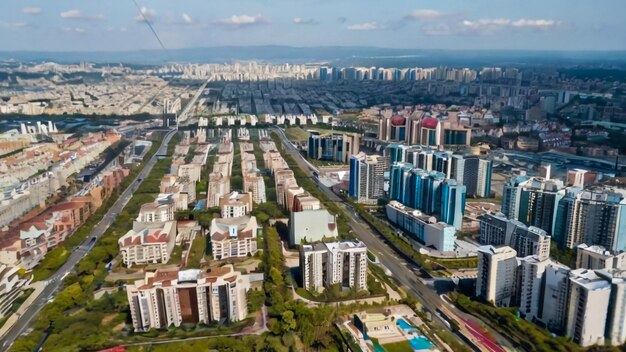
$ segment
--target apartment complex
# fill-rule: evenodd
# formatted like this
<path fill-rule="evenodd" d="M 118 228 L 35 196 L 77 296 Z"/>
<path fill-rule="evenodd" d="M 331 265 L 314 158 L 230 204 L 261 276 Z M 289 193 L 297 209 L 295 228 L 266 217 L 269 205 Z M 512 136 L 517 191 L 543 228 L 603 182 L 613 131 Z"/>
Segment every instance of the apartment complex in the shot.
<path fill-rule="evenodd" d="M 296 212 L 291 212 L 289 224 L 290 230 L 289 244 L 292 246 L 299 245 L 304 242 L 310 243 L 320 241 L 324 239 L 338 238 L 338 232 L 337 228 L 336 217 L 328 212 L 326 209 L 319 209 L 317 210 L 311 210 Z"/>
<path fill-rule="evenodd" d="M 247 316 L 247 306 L 246 293 L 250 288 L 248 277 L 234 270 L 232 264 L 212 269 L 209 273 L 194 269 L 185 270 L 173 269 L 161 269 L 154 272 L 146 272 L 144 279 L 128 285 L 126 288 L 134 330 L 138 332 L 147 331 L 154 328 L 158 329 L 167 328 L 173 325 L 177 327 L 184 323 L 195 324 L 199 323 L 208 324 L 225 321 L 234 322 L 242 320 Z"/>
<path fill-rule="evenodd" d="M 321 134 L 319 131 L 309 130 L 307 155 L 310 159 L 330 161 L 338 161 L 344 163 L 348 163 L 351 156 L 359 153 L 360 135 L 356 134 L 340 133 L 334 133 L 326 135 Z"/>
<path fill-rule="evenodd" d="M 487 245 L 500 246 L 504 245 L 512 247 L 520 258 L 532 255 L 537 255 L 541 260 L 549 257 L 551 238 L 545 230 L 532 226 L 527 226 L 519 221 L 507 219 L 501 212 L 494 214 L 485 214 L 478 217 L 480 224 L 480 236 L 479 241 L 481 245 Z"/>
<path fill-rule="evenodd" d="M 466 187 L 458 183 L 453 179 L 447 179 L 443 172 L 433 171 L 426 171 L 422 169 L 416 168 L 412 164 L 405 162 L 401 162 L 391 165 L 390 179 L 389 198 L 400 202 L 405 205 L 418 210 L 428 215 L 436 216 L 438 219 L 459 229 L 461 228 L 463 215 L 465 208 Z"/>
<path fill-rule="evenodd" d="M 360 241 L 352 242 L 340 242 L 320 243 L 300 246 L 300 265 L 302 276 L 303 287 L 307 290 L 320 292 L 332 285 L 338 284 L 344 288 L 353 288 L 359 291 L 367 290 L 367 247 Z"/>
<path fill-rule="evenodd" d="M 387 219 L 393 224 L 403 231 L 403 235 L 413 241 L 418 241 L 426 246 L 432 247 L 439 251 L 446 252 L 454 251 L 456 236 L 456 230 L 453 226 L 437 220 L 434 216 L 428 216 L 417 210 L 407 207 L 396 201 L 391 201 L 385 207 Z"/>
<path fill-rule="evenodd" d="M 255 254 L 257 250 L 257 233 L 259 229 L 255 216 L 243 216 L 242 217 L 226 218 L 214 218 L 211 223 L 209 233 L 211 240 L 212 255 L 215 260 L 221 260 L 231 258 L 240 258 Z"/>
<path fill-rule="evenodd" d="M 252 211 L 253 205 L 252 198 L 250 193 L 244 193 L 232 192 L 220 197 L 219 203 L 220 201 L 220 210 L 222 218 L 234 218 L 241 217 L 247 215 Z"/>
<path fill-rule="evenodd" d="M 120 251 L 124 265 L 131 267 L 135 265 L 162 263 L 164 264 L 168 262 L 175 245 L 176 237 L 176 221 L 169 221 L 158 227 L 147 227 L 137 231 L 133 229 L 130 230 L 118 240 Z"/>

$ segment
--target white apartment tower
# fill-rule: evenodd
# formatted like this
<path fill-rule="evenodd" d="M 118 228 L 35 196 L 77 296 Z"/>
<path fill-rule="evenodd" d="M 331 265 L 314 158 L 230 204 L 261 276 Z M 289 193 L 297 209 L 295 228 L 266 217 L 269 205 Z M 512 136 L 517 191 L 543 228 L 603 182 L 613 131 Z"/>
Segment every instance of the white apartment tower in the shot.
<path fill-rule="evenodd" d="M 516 276 L 518 263 L 516 258 L 517 252 L 513 249 L 507 246 L 496 247 L 490 245 L 486 246 L 481 246 L 478 251 L 478 275 L 476 285 L 476 295 L 486 301 L 491 302 L 497 306 L 511 306 L 515 304 Z"/>

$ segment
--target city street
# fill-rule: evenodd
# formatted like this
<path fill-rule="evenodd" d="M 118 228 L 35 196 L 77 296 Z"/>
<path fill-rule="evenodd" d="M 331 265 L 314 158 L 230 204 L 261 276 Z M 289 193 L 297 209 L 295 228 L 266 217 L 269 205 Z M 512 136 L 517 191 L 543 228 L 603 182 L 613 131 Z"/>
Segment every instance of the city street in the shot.
<path fill-rule="evenodd" d="M 58 292 L 66 275 L 71 272 L 80 260 L 89 253 L 97 241 L 105 232 L 125 206 L 143 181 L 151 171 L 157 160 L 157 155 L 161 155 L 166 153 L 168 144 L 176 130 L 170 130 L 165 136 L 158 150 L 155 154 L 145 165 L 131 185 L 123 192 L 115 203 L 107 212 L 102 219 L 93 229 L 89 237 L 84 240 L 70 255 L 66 262 L 48 279 L 45 281 L 46 285 L 42 292 L 33 302 L 13 326 L 9 329 L 7 333 L 0 341 L 0 350 L 7 350 L 19 336 L 25 332 L 32 320 L 46 303 L 54 299 L 54 297 Z"/>

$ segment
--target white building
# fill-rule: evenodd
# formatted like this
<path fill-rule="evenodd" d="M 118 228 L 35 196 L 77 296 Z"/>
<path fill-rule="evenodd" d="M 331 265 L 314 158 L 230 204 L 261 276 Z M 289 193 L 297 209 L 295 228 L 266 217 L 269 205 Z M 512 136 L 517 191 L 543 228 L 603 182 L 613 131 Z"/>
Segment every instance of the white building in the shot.
<path fill-rule="evenodd" d="M 220 198 L 220 209 L 222 218 L 232 218 L 241 217 L 249 214 L 252 210 L 253 205 L 251 195 L 248 193 L 244 193 L 232 192 L 221 197 Z"/>
<path fill-rule="evenodd" d="M 175 245 L 176 235 L 176 221 L 165 222 L 162 228 L 147 228 L 140 231 L 130 230 L 118 240 L 118 243 L 124 264 L 128 267 L 132 267 L 132 265 L 137 265 L 157 263 L 167 263 Z"/>
<path fill-rule="evenodd" d="M 158 270 L 154 272 L 146 272 L 144 280 L 139 280 L 126 286 L 133 325 L 135 331 L 147 331 L 153 328 L 165 329 L 172 325 L 178 327 L 183 323 L 200 323 L 207 324 L 224 321 L 233 322 L 245 319 L 247 315 L 247 307 L 246 292 L 251 288 L 248 277 L 234 270 L 231 264 L 222 267 L 216 268 L 207 273 L 197 269 L 193 269 L 181 271 L 177 268 Z"/>
<path fill-rule="evenodd" d="M 246 216 L 234 218 L 225 218 L 213 219 L 211 223 L 210 230 L 212 253 L 214 260 L 221 260 L 231 258 L 240 258 L 255 254 L 257 250 L 257 233 L 259 229 L 255 216 Z"/>
<path fill-rule="evenodd" d="M 576 268 L 582 268 L 596 270 L 606 269 L 607 270 L 615 269 L 626 270 L 626 252 L 619 252 L 606 250 L 604 247 L 596 245 L 592 246 L 589 246 L 585 244 L 577 245 L 576 253 L 577 257 L 576 264 Z"/>
<path fill-rule="evenodd" d="M 596 344 L 600 345 L 604 344 L 604 339 L 606 323 L 606 319 L 609 312 L 609 308 L 611 292 L 611 284 L 603 278 L 597 275 L 594 271 L 585 269 L 577 269 L 570 273 L 569 299 L 567 321 L 565 334 L 573 339 L 573 341 L 584 347 Z"/>
<path fill-rule="evenodd" d="M 320 243 L 309 245 L 302 245 L 300 248 L 300 267 L 302 272 L 303 288 L 319 292 L 333 284 L 338 284 L 342 287 L 347 288 L 354 288 L 359 291 L 363 290 L 367 290 L 367 247 L 360 241 L 342 242 Z"/>
<path fill-rule="evenodd" d="M 498 307 L 503 306 L 509 307 L 515 304 L 516 275 L 518 263 L 516 258 L 517 252 L 508 246 L 496 247 L 490 245 L 486 246 L 481 246 L 478 251 L 478 273 L 476 285 L 476 295 L 486 301 L 491 302 Z"/>
<path fill-rule="evenodd" d="M 152 203 L 147 203 L 142 205 L 137 218 L 136 221 L 142 223 L 150 223 L 161 222 L 174 221 L 175 205 L 172 199 L 169 195 L 165 195 L 165 196 L 158 198 Z"/>
<path fill-rule="evenodd" d="M 201 180 L 201 176 L 202 164 L 191 163 L 190 164 L 186 164 L 178 166 L 178 176 L 182 178 L 188 178 L 192 182 L 198 182 Z"/>

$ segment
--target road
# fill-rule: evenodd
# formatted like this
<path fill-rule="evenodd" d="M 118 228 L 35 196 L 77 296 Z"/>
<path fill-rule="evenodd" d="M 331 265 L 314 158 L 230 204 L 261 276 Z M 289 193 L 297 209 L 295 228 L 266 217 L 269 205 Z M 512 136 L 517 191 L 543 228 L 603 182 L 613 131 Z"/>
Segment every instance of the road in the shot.
<path fill-rule="evenodd" d="M 403 287 L 419 297 L 424 307 L 430 312 L 433 319 L 440 327 L 452 332 L 445 322 L 436 312 L 444 303 L 440 296 L 435 292 L 434 288 L 425 284 L 418 278 L 419 274 L 418 268 L 412 263 L 407 262 L 405 259 L 399 256 L 386 244 L 384 239 L 374 234 L 369 227 L 356 214 L 355 210 L 350 206 L 343 202 L 335 193 L 318 181 L 318 188 L 332 201 L 342 208 L 348 217 L 348 224 L 354 232 L 358 239 L 365 243 L 369 250 L 377 256 L 381 264 L 391 271 L 394 277 Z M 293 158 L 307 175 L 312 177 L 311 164 L 306 161 L 298 151 L 288 140 L 283 130 L 279 128 L 275 128 L 279 135 L 286 150 Z M 508 341 L 504 338 L 499 336 L 494 332 L 498 342 L 508 345 Z M 465 317 L 468 319 L 476 319 L 472 317 Z M 464 343 L 459 339 L 459 343 Z"/>
<path fill-rule="evenodd" d="M 79 261 L 91 251 L 97 241 L 109 227 L 131 198 L 137 189 L 150 172 L 157 161 L 156 155 L 161 155 L 166 153 L 168 144 L 173 135 L 176 130 L 171 130 L 165 136 L 158 151 L 154 155 L 145 165 L 131 185 L 122 193 L 114 204 L 107 212 L 102 219 L 92 230 L 90 236 L 74 249 L 67 260 L 46 282 L 46 286 L 42 292 L 32 303 L 24 313 L 2 339 L 0 339 L 0 350 L 7 350 L 20 335 L 24 333 L 32 320 L 35 317 L 45 304 L 51 301 L 61 287 L 64 277 L 73 270 Z"/>
<path fill-rule="evenodd" d="M 198 90 L 194 96 L 187 104 L 185 108 L 178 117 L 178 121 L 177 122 L 180 126 L 180 124 L 184 125 L 189 124 L 188 117 L 189 111 L 194 107 L 197 100 L 211 80 L 210 77 Z"/>

